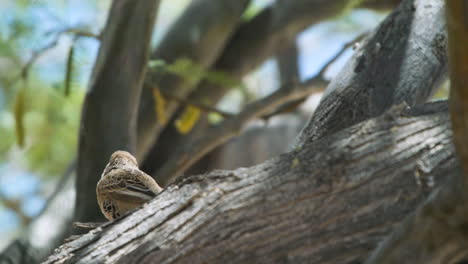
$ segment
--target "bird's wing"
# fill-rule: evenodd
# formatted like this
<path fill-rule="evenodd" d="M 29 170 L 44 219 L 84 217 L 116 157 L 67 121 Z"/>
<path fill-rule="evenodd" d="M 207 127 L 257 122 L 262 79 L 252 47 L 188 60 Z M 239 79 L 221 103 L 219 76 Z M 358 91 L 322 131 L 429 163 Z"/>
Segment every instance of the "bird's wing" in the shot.
<path fill-rule="evenodd" d="M 151 176 L 149 176 L 138 170 L 131 170 L 130 172 L 125 179 L 126 186 L 127 190 L 139 195 L 148 197 L 148 199 L 150 199 L 156 196 L 156 195 L 159 191 L 155 190 L 153 185 L 155 184 L 157 185 L 153 179 L 151 178 L 150 177 L 151 181 L 147 178 Z"/>
<path fill-rule="evenodd" d="M 146 177 L 151 177 L 138 170 L 132 169 L 114 169 L 105 177 L 101 181 L 98 188 L 100 192 L 104 192 L 112 196 L 116 199 L 121 199 L 125 201 L 140 200 L 148 200 L 152 198 L 156 195 L 158 191 L 154 189 L 151 183 Z M 154 185 L 155 183 L 153 179 Z"/>

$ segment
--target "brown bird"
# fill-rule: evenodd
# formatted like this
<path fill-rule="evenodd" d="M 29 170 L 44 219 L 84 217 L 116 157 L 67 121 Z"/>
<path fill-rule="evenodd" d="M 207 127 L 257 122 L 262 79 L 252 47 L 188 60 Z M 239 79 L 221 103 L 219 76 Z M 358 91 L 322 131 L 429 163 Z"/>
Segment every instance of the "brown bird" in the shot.
<path fill-rule="evenodd" d="M 162 189 L 151 176 L 139 170 L 136 158 L 126 151 L 116 151 L 111 156 L 109 162 L 105 168 L 100 180 L 97 185 L 96 191 L 98 203 L 101 211 L 108 220 L 116 219 L 125 213 L 138 207 L 154 197 L 159 193 Z"/>

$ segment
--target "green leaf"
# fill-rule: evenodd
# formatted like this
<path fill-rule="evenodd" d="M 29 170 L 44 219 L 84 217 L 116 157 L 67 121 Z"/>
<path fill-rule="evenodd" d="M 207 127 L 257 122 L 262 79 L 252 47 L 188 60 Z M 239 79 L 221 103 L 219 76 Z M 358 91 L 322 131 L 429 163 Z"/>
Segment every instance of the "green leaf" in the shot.
<path fill-rule="evenodd" d="M 205 80 L 211 83 L 226 87 L 236 87 L 240 88 L 243 93 L 246 89 L 245 85 L 241 81 L 231 77 L 229 73 L 224 72 L 220 71 L 210 71 L 205 69 L 199 65 L 193 63 L 190 59 L 184 58 L 179 58 L 173 64 L 168 64 L 161 60 L 153 60 L 149 61 L 148 65 L 151 69 L 169 73 L 176 75 L 191 82 L 195 83 L 201 80 Z"/>
<path fill-rule="evenodd" d="M 148 62 L 148 66 L 153 69 L 156 69 L 165 67 L 167 65 L 163 60 L 159 60 L 158 59 L 154 60 L 151 60 Z"/>
<path fill-rule="evenodd" d="M 17 142 L 18 146 L 22 148 L 24 146 L 25 130 L 24 126 L 25 104 L 25 93 L 26 87 L 24 86 L 19 89 L 19 90 L 16 95 L 15 101 L 14 104 L 14 111 L 15 127 Z"/>
<path fill-rule="evenodd" d="M 70 92 L 72 79 L 73 69 L 74 49 L 74 45 L 72 45 L 69 50 L 67 60 L 66 67 L 66 71 L 64 85 L 64 94 L 67 98 L 69 96 Z"/>
<path fill-rule="evenodd" d="M 204 70 L 199 66 L 193 63 L 190 59 L 185 58 L 181 58 L 176 60 L 173 64 L 170 64 L 166 66 L 166 70 L 171 73 L 178 75 L 189 81 L 193 83 L 195 83 L 201 79 L 204 75 Z"/>

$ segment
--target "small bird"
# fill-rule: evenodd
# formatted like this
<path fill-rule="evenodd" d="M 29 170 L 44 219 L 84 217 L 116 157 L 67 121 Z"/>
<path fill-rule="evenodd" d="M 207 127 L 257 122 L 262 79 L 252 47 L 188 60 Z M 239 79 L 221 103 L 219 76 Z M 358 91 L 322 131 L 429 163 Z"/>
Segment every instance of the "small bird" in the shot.
<path fill-rule="evenodd" d="M 135 157 L 128 152 L 124 151 L 116 151 L 111 156 L 109 162 L 106 166 L 97 185 L 96 191 L 97 195 L 97 200 L 101 211 L 108 220 L 113 220 L 119 217 L 125 213 L 138 207 L 154 197 L 159 193 L 162 189 L 152 177 L 143 172 L 138 168 L 138 164 Z"/>

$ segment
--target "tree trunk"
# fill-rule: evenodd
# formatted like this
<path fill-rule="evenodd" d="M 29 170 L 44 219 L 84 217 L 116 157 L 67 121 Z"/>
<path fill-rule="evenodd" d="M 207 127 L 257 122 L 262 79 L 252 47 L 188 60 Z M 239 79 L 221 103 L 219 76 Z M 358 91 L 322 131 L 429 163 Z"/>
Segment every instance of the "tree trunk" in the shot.
<path fill-rule="evenodd" d="M 142 83 L 146 72 L 150 48 L 150 42 L 159 1 L 149 0 L 121 0 L 113 2 L 102 38 L 97 60 L 94 66 L 90 86 L 85 98 L 82 112 L 78 152 L 75 219 L 79 221 L 95 221 L 103 217 L 97 205 L 95 191 L 96 185 L 111 154 L 117 150 L 127 150 L 134 153 L 136 148 L 136 138 L 137 112 L 140 99 Z"/>

